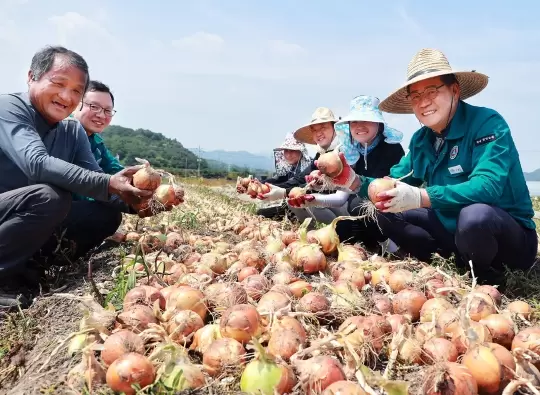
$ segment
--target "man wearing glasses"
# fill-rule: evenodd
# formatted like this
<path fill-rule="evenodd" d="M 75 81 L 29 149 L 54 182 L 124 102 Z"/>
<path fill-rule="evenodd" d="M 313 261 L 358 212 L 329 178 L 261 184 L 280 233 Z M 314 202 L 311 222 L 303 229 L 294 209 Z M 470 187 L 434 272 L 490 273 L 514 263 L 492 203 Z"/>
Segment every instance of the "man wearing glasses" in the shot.
<path fill-rule="evenodd" d="M 378 194 L 378 221 L 383 233 L 397 244 L 401 251 L 423 261 L 430 262 L 432 254 L 438 253 L 445 258 L 455 253 L 457 265 L 468 269 L 471 261 L 478 280 L 505 285 L 504 267 L 526 270 L 534 264 L 538 246 L 532 203 L 509 125 L 499 113 L 489 108 L 471 105 L 463 101 L 487 87 L 488 77 L 475 71 L 460 71 L 452 69 L 443 52 L 432 49 L 423 49 L 414 56 L 408 66 L 406 82 L 379 105 L 382 111 L 399 114 L 414 114 L 423 126 L 414 133 L 406 156 L 390 170 L 390 176 L 398 181 L 393 189 Z M 350 168 L 342 158 L 345 170 L 331 182 L 365 197 L 372 179 L 352 176 Z"/>

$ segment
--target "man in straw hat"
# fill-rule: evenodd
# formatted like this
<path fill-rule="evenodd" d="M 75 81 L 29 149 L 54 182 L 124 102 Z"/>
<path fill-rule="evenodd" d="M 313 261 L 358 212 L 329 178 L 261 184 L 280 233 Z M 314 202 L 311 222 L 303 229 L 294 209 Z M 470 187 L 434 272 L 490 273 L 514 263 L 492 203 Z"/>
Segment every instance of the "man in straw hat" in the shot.
<path fill-rule="evenodd" d="M 443 52 L 432 49 L 422 49 L 413 58 L 408 66 L 406 82 L 382 102 L 380 108 L 386 112 L 404 114 L 413 113 L 424 126 L 415 132 L 410 143 L 409 152 L 389 173 L 392 178 L 399 179 L 393 189 L 378 194 L 381 201 L 376 204 L 381 213 L 378 220 L 384 234 L 398 244 L 401 250 L 427 262 L 435 252 L 446 258 L 455 253 L 458 264 L 468 267 L 471 260 L 476 275 L 482 280 L 493 281 L 502 280 L 503 264 L 512 268 L 527 269 L 534 263 L 538 245 L 533 218 L 534 212 L 517 151 L 508 125 L 499 113 L 489 108 L 474 106 L 463 101 L 487 87 L 488 77 L 478 72 L 453 70 Z M 343 174 L 332 181 L 340 187 L 350 189 L 365 197 L 372 179 L 364 177 L 351 178 L 346 167 Z"/>

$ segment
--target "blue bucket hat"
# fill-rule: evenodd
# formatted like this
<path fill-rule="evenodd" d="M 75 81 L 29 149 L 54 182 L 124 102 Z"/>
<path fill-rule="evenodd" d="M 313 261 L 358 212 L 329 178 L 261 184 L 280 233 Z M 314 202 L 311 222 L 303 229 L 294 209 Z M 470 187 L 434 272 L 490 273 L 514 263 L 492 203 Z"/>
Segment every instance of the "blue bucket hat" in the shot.
<path fill-rule="evenodd" d="M 385 142 L 391 144 L 397 144 L 401 142 L 403 138 L 403 133 L 388 126 L 379 107 L 380 101 L 377 97 L 365 95 L 360 95 L 352 99 L 350 105 L 350 111 L 348 115 L 344 117 L 335 124 L 335 128 L 341 145 L 339 150 L 343 152 L 348 163 L 352 165 L 356 163 L 362 153 L 365 157 L 370 149 L 362 146 L 361 144 L 352 138 L 350 133 L 349 122 L 356 121 L 366 121 L 384 124 L 384 130 L 381 132 Z M 373 143 L 377 143 L 382 136 L 378 135 Z"/>

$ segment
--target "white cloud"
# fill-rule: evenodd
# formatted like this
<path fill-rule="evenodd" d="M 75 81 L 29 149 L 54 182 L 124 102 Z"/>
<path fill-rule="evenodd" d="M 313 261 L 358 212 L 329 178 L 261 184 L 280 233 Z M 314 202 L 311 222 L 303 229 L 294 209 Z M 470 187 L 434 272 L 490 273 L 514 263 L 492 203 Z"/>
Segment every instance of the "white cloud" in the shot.
<path fill-rule="evenodd" d="M 58 41 L 63 45 L 68 46 L 75 40 L 77 40 L 83 37 L 88 40 L 93 41 L 99 40 L 101 45 L 105 44 L 110 47 L 117 40 L 110 34 L 106 28 L 99 23 L 77 12 L 70 11 L 63 14 L 50 17 L 49 20 L 56 28 Z"/>
<path fill-rule="evenodd" d="M 308 52 L 303 47 L 297 44 L 288 42 L 283 40 L 269 40 L 268 43 L 270 49 L 275 53 L 285 55 L 291 55 L 302 54 Z"/>
<path fill-rule="evenodd" d="M 209 33 L 201 31 L 185 37 L 171 41 L 173 46 L 179 49 L 185 49 L 204 52 L 213 52 L 220 51 L 224 48 L 225 41 L 222 37 L 216 34 Z"/>

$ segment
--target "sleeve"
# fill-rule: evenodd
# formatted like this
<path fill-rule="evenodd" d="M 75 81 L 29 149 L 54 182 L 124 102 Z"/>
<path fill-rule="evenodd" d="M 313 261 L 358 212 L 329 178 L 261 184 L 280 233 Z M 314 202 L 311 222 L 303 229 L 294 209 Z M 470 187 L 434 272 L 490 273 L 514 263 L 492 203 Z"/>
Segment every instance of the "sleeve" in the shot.
<path fill-rule="evenodd" d="M 289 179 L 286 175 L 282 175 L 284 176 L 276 176 L 268 178 L 263 182 L 268 183 L 276 186 L 281 187 L 281 184 L 285 182 Z"/>
<path fill-rule="evenodd" d="M 92 197 L 98 200 L 107 201 L 109 197 L 108 186 L 110 176 L 85 169 L 49 155 L 43 142 L 34 127 L 29 110 L 22 106 L 16 105 L 4 97 L 0 102 L 0 146 L 5 155 L 18 166 L 28 179 L 37 183 L 49 183 L 65 189 L 71 192 Z"/>
<path fill-rule="evenodd" d="M 515 161 L 514 145 L 508 125 L 499 114 L 493 114 L 483 124 L 475 135 L 472 151 L 472 170 L 467 181 L 459 184 L 442 186 L 431 186 L 426 188 L 431 202 L 431 206 L 435 209 L 455 208 L 456 205 L 463 206 L 478 203 L 494 204 L 502 194 L 508 177 L 509 170 Z"/>
<path fill-rule="evenodd" d="M 104 172 L 108 174 L 115 174 L 124 169 L 124 168 L 120 163 L 116 157 L 112 155 L 112 154 L 104 144 L 101 145 L 102 153 L 102 161 L 104 162 L 102 167 Z"/>
<path fill-rule="evenodd" d="M 343 206 L 347 201 L 350 195 L 349 193 L 339 190 L 334 193 L 330 194 L 312 194 L 316 199 L 310 204 L 313 206 L 318 206 L 336 208 Z"/>

